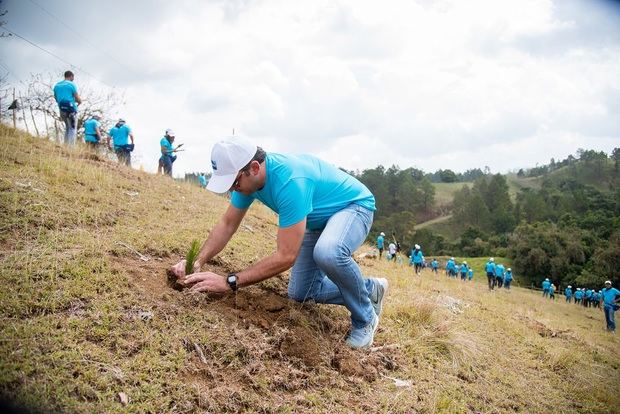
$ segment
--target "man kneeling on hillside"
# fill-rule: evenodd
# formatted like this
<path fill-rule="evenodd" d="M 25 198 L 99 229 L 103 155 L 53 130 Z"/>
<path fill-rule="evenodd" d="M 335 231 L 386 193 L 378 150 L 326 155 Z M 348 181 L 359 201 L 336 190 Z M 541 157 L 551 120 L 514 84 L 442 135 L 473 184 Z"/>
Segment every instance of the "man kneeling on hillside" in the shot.
<path fill-rule="evenodd" d="M 364 348 L 372 345 L 388 283 L 385 278 L 371 279 L 363 278 L 359 267 L 350 255 L 364 242 L 371 227 L 375 208 L 374 196 L 361 182 L 335 167 L 311 155 L 289 155 L 269 153 L 241 138 L 235 137 L 214 144 L 211 157 L 213 175 L 206 188 L 217 193 L 232 192 L 231 204 L 210 233 L 197 258 L 192 275 L 185 275 L 185 260 L 172 267 L 173 273 L 186 285 L 193 284 L 191 291 L 223 293 L 256 283 L 278 274 L 292 267 L 288 288 L 289 297 L 297 301 L 313 300 L 318 303 L 343 305 L 350 311 L 352 328 L 346 341 L 352 348 Z M 256 198 L 279 215 L 276 252 L 244 270 L 224 277 L 210 272 L 200 272 L 201 266 L 210 260 L 224 248 L 238 228 L 247 210 Z"/>

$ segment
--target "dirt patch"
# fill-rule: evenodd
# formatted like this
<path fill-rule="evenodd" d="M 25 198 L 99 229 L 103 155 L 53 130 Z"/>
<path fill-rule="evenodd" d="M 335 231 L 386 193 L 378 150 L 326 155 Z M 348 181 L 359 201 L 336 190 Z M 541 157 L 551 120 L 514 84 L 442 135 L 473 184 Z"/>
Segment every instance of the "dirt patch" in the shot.
<path fill-rule="evenodd" d="M 573 339 L 575 335 L 569 330 L 555 330 L 550 328 L 541 322 L 537 320 L 526 317 L 521 318 L 526 325 L 537 333 L 542 337 L 556 338 L 560 338 Z"/>

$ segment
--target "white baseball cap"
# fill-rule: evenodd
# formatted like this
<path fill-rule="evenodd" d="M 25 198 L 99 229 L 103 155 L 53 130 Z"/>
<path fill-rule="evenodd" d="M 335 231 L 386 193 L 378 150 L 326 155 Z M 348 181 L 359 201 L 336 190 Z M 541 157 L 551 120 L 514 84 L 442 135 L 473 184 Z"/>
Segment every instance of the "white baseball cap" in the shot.
<path fill-rule="evenodd" d="M 385 236 L 385 233 L 383 232 L 380 233 L 381 236 Z"/>
<path fill-rule="evenodd" d="M 249 163 L 256 153 L 258 147 L 243 138 L 235 136 L 218 142 L 213 147 L 211 155 L 211 162 L 213 173 L 211 178 L 207 186 L 207 189 L 216 193 L 224 193 L 228 191 L 234 182 L 240 170 Z"/>
<path fill-rule="evenodd" d="M 415 244 L 415 248 L 418 249 L 420 249 L 420 245 L 419 244 Z"/>
<path fill-rule="evenodd" d="M 175 137 L 175 134 L 173 130 L 169 128 L 167 130 L 166 128 L 165 134 L 171 137 Z"/>
<path fill-rule="evenodd" d="M 604 284 L 610 284 L 611 286 L 612 282 L 609 280 L 608 280 L 604 282 L 606 283 Z"/>
<path fill-rule="evenodd" d="M 492 256 L 489 260 L 489 261 L 494 262 L 494 258 Z"/>

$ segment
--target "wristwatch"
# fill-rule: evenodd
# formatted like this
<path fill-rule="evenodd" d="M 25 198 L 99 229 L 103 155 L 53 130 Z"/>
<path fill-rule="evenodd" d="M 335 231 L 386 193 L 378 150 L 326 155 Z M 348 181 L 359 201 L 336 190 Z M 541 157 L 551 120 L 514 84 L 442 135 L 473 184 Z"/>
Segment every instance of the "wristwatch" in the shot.
<path fill-rule="evenodd" d="M 236 274 L 235 273 L 231 273 L 227 276 L 226 280 L 228 284 L 233 292 L 236 292 L 238 288 L 237 283 L 238 278 Z"/>

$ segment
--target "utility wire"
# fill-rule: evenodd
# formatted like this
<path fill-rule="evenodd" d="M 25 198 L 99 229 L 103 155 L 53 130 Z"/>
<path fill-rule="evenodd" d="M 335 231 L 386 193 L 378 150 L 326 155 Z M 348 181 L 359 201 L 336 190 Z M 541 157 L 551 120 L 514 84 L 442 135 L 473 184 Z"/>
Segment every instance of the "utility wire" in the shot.
<path fill-rule="evenodd" d="M 67 29 L 83 41 L 87 45 L 93 48 L 106 55 L 110 59 L 130 72 L 135 73 L 132 69 L 128 68 L 126 65 L 119 61 L 113 56 L 100 47 L 98 47 L 88 40 L 78 32 L 72 28 L 67 24 L 55 15 L 45 8 L 33 0 L 29 0 L 32 4 L 39 8 L 47 14 L 52 18 L 61 24 Z"/>
<path fill-rule="evenodd" d="M 99 79 L 94 75 L 90 73 L 84 69 L 64 59 L 44 48 L 29 40 L 15 32 L 3 25 L 3 29 L 15 36 L 21 39 L 40 50 L 48 54 L 62 62 L 70 66 L 70 67 L 79 71 L 109 87 L 114 88 L 113 86 L 106 83 Z"/>

